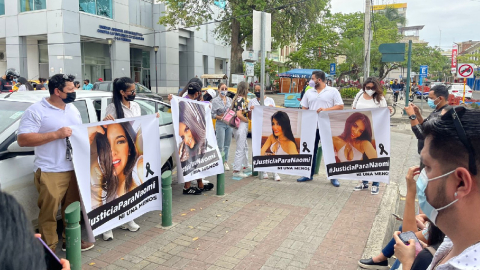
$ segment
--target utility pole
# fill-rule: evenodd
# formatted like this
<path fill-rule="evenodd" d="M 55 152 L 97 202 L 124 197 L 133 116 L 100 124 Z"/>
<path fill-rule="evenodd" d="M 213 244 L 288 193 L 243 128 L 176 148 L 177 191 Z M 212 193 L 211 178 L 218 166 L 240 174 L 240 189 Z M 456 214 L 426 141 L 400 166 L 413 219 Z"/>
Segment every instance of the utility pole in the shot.
<path fill-rule="evenodd" d="M 265 48 L 265 36 L 266 28 L 265 30 L 266 24 L 266 15 L 264 11 L 262 11 L 261 14 L 261 65 L 261 90 L 260 95 L 261 93 L 260 100 L 260 105 L 264 106 L 264 101 L 265 81 L 265 59 L 266 55 Z"/>
<path fill-rule="evenodd" d="M 371 0 L 365 0 L 365 12 L 364 33 L 364 63 L 363 67 L 364 71 L 364 80 L 369 77 L 370 63 L 370 56 L 371 34 L 371 4 Z"/>

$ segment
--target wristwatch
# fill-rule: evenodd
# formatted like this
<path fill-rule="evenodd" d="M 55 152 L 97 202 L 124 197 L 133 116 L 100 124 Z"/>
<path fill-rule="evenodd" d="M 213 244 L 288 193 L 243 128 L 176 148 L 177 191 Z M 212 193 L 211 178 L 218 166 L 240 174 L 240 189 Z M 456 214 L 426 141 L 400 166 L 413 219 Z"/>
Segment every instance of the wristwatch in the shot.
<path fill-rule="evenodd" d="M 415 114 L 411 115 L 409 117 L 410 120 L 415 120 L 417 118 Z"/>

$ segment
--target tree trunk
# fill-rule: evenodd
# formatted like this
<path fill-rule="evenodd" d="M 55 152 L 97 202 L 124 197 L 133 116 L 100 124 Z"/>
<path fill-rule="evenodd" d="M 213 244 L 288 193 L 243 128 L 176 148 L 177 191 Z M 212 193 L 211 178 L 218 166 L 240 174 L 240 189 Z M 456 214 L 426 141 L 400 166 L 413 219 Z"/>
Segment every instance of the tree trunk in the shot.
<path fill-rule="evenodd" d="M 230 69 L 230 74 L 239 74 L 243 73 L 243 63 L 242 54 L 244 50 L 243 51 L 242 44 L 238 41 L 240 41 L 240 23 L 237 19 L 232 19 L 232 23 L 231 25 L 232 29 L 231 36 L 231 55 L 230 59 L 231 61 L 230 65 L 231 71 Z M 229 81 L 231 85 L 231 75 Z"/>

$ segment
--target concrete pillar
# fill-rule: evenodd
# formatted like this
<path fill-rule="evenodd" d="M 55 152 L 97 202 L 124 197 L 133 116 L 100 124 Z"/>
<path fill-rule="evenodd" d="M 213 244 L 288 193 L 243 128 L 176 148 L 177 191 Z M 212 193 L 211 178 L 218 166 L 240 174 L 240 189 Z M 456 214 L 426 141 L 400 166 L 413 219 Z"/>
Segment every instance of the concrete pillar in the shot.
<path fill-rule="evenodd" d="M 130 70 L 130 46 L 128 42 L 118 41 L 120 40 L 114 40 L 110 50 L 111 52 L 111 56 L 112 62 L 111 60 L 113 75 L 112 79 L 120 77 L 131 77 Z"/>
<path fill-rule="evenodd" d="M 27 54 L 27 48 L 26 46 L 27 42 L 26 37 L 12 36 L 8 36 L 8 32 L 7 30 L 6 44 L 6 48 L 7 68 L 13 68 L 17 69 L 22 77 L 28 78 Z"/>
<path fill-rule="evenodd" d="M 191 33 L 191 37 L 187 41 L 187 53 L 186 51 L 187 59 L 187 80 L 188 80 L 196 76 L 200 77 L 203 73 L 203 41 L 201 37 L 200 38 L 201 33 L 197 31 Z"/>

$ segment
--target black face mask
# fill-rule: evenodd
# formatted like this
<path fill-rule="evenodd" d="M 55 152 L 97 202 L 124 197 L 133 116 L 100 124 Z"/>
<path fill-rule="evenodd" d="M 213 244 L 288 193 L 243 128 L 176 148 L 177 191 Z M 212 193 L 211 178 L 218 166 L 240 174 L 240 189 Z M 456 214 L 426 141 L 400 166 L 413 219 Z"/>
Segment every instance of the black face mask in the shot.
<path fill-rule="evenodd" d="M 62 99 L 63 102 L 67 104 L 72 102 L 75 101 L 76 97 L 76 92 L 72 92 L 70 93 L 66 93 L 67 97 L 64 99 Z"/>
<path fill-rule="evenodd" d="M 128 101 L 134 101 L 135 99 L 135 95 L 133 94 L 129 95 L 128 95 L 124 98 Z"/>
<path fill-rule="evenodd" d="M 260 98 L 261 94 L 260 96 L 260 92 L 254 92 L 256 97 L 259 98 Z"/>

